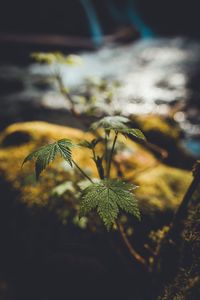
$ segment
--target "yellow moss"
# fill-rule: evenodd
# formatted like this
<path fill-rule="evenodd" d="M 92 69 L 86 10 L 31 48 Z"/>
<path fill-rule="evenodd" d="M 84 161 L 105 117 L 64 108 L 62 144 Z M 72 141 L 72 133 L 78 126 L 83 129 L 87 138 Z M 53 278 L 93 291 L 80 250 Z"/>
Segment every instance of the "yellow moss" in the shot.
<path fill-rule="evenodd" d="M 73 138 L 76 142 L 77 141 L 84 139 L 89 139 L 93 136 L 91 134 L 83 132 L 83 131 L 76 129 L 52 124 L 44 122 L 39 121 L 33 122 L 18 123 L 11 125 L 3 132 L 0 138 L 0 142 L 1 141 L 7 136 L 17 131 L 25 132 L 30 134 L 31 137 L 34 142 L 39 141 L 48 140 L 46 141 L 57 140 L 59 136 L 59 139 L 68 137 L 69 139 Z"/>
<path fill-rule="evenodd" d="M 186 171 L 160 164 L 152 169 L 147 169 L 144 173 L 140 173 L 137 177 L 135 181 L 140 187 L 136 192 L 138 199 L 140 199 L 141 204 L 144 210 L 149 210 L 149 200 L 151 203 L 151 212 L 159 211 L 163 212 L 167 210 L 172 210 L 176 209 L 182 200 L 183 196 L 192 180 L 191 174 L 187 171 Z"/>
<path fill-rule="evenodd" d="M 153 114 L 149 114 L 147 115 L 137 116 L 133 116 L 132 118 L 133 120 L 142 131 L 147 134 L 150 132 L 155 131 L 159 133 L 163 134 L 163 136 L 176 140 L 177 139 L 180 137 L 180 128 L 174 124 L 171 124 L 171 122 L 169 120 L 162 116 Z"/>
<path fill-rule="evenodd" d="M 63 138 L 69 138 L 76 142 L 79 142 L 84 139 L 90 140 L 93 138 L 92 134 L 76 129 L 51 124 L 43 122 L 28 122 L 10 125 L 0 136 L 0 142 L 2 145 L 0 149 L 0 176 L 6 181 L 10 183 L 10 186 L 20 192 L 20 200 L 31 206 L 32 204 L 45 205 L 48 203 L 51 192 L 54 187 L 65 180 L 69 180 L 73 181 L 77 180 L 77 174 L 67 168 L 67 164 L 58 159 L 47 168 L 42 174 L 40 181 L 36 183 L 31 176 L 33 172 L 33 163 L 27 163 L 21 170 L 21 165 L 23 160 L 30 152 L 47 143 Z M 163 211 L 167 209 L 175 209 L 180 201 L 191 180 L 191 176 L 189 172 L 184 171 L 163 165 L 158 165 L 159 163 L 153 155 L 141 146 L 127 139 L 121 138 L 126 145 L 122 152 L 116 156 L 116 161 L 122 165 L 121 168 L 127 178 L 133 181 L 141 187 L 137 191 L 141 208 L 148 213 L 152 211 Z M 97 176 L 96 169 L 93 161 L 87 158 L 92 156 L 89 150 L 85 149 L 76 149 L 74 152 L 74 158 L 86 171 L 91 170 L 92 176 Z M 17 145 L 3 146 L 3 141 L 16 132 L 23 132 L 30 135 L 30 141 Z M 112 168 L 112 176 L 116 177 L 116 171 Z"/>

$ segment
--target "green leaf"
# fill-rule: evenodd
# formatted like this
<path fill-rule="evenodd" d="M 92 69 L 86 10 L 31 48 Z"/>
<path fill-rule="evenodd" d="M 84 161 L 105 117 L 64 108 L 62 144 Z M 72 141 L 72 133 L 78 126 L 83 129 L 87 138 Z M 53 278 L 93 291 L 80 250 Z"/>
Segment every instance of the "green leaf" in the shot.
<path fill-rule="evenodd" d="M 136 198 L 132 192 L 132 190 L 136 188 L 136 186 L 132 184 L 126 183 L 121 180 L 117 179 L 105 179 L 98 182 L 99 183 L 94 183 L 89 186 L 83 190 L 82 195 L 82 199 L 80 209 L 80 216 L 85 216 L 92 210 L 96 209 L 100 217 L 108 230 L 109 230 L 116 220 L 120 210 L 121 209 L 131 214 L 140 220 L 140 214 Z"/>
<path fill-rule="evenodd" d="M 133 137 L 134 138 L 138 139 L 143 140 L 145 141 L 146 139 L 144 135 L 141 130 L 132 128 L 119 128 L 117 131 L 122 134 L 126 137 L 129 135 Z"/>
<path fill-rule="evenodd" d="M 34 151 L 25 158 L 22 165 L 27 162 L 33 160 L 31 159 L 36 159 L 35 166 L 36 177 L 38 180 L 38 178 L 40 174 L 55 158 L 58 154 L 67 161 L 70 166 L 72 167 L 72 162 L 71 149 L 73 145 L 71 141 L 67 139 L 63 139 L 58 141 L 51 144 L 49 144 L 40 148 L 39 149 Z"/>
<path fill-rule="evenodd" d="M 97 130 L 98 128 L 102 128 L 106 130 L 115 130 L 119 128 L 125 128 L 128 126 L 124 125 L 129 122 L 129 119 L 125 117 L 121 116 L 109 116 L 105 117 L 96 122 L 95 122 L 91 125 L 91 129 L 93 130 Z"/>
<path fill-rule="evenodd" d="M 142 140 L 146 140 L 146 139 L 143 133 L 138 129 L 130 128 L 125 124 L 129 122 L 129 119 L 125 117 L 119 116 L 107 116 L 109 117 L 105 117 L 98 121 L 92 124 L 91 129 L 94 130 L 99 129 L 97 128 L 102 128 L 108 132 L 108 133 L 112 130 L 114 130 L 117 134 L 117 132 L 122 134 L 127 137 L 129 135 L 133 137 L 134 138 Z"/>

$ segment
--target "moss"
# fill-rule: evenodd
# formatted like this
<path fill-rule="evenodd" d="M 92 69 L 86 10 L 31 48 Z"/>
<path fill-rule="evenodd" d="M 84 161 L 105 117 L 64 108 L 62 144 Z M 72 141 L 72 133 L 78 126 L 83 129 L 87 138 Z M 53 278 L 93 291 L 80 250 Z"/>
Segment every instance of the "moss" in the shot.
<path fill-rule="evenodd" d="M 29 122 L 14 124 L 10 126 L 1 134 L 0 139 L 1 146 L 0 151 L 0 177 L 18 192 L 20 192 L 20 200 L 29 206 L 36 205 L 44 206 L 50 203 L 52 188 L 66 180 L 74 182 L 81 177 L 60 160 L 57 160 L 49 166 L 47 170 L 43 173 L 39 182 L 34 182 L 33 169 L 33 163 L 26 164 L 22 170 L 21 165 L 23 160 L 26 155 L 36 148 L 45 144 L 65 137 L 78 142 L 83 139 L 91 140 L 93 137 L 90 133 L 86 133 L 80 130 L 50 124 L 43 122 Z M 190 182 L 191 178 L 189 172 L 169 167 L 160 163 L 152 154 L 141 146 L 129 140 L 125 140 L 126 146 L 116 157 L 116 163 L 121 163 L 121 170 L 129 180 L 141 186 L 137 191 L 137 196 L 140 201 L 141 210 L 145 214 L 154 215 L 158 212 L 163 213 L 167 210 L 174 211 L 180 202 L 182 197 Z M 91 156 L 90 152 L 86 149 L 81 150 L 79 149 L 74 152 L 74 157 L 78 162 L 86 171 L 90 171 L 94 177 L 97 176 L 96 169 L 92 160 L 85 159 Z M 12 141 L 12 145 L 5 145 L 5 140 L 9 141 L 9 137 L 15 134 L 16 131 L 19 136 L 20 131 L 29 136 L 29 140 L 19 145 Z M 74 196 L 69 193 L 65 193 L 64 200 L 68 206 L 76 210 L 78 206 L 78 201 L 73 201 Z M 112 177 L 116 176 L 116 171 L 112 168 Z M 119 146 L 122 140 L 119 142 Z"/>
<path fill-rule="evenodd" d="M 165 163 L 175 167 L 191 170 L 195 160 L 182 146 L 182 139 L 184 135 L 181 129 L 178 124 L 172 118 L 154 114 L 147 114 L 149 115 L 136 116 L 132 116 L 131 119 L 133 126 L 140 128 L 143 131 L 149 142 L 157 146 L 166 151 L 165 156 Z M 160 156 L 159 152 L 155 149 L 155 155 Z"/>
<path fill-rule="evenodd" d="M 145 132 L 146 135 L 152 138 L 156 135 L 165 138 L 165 143 L 168 139 L 169 140 L 176 142 L 181 136 L 182 135 L 181 130 L 177 123 L 171 119 L 171 118 L 153 114 L 148 114 L 150 115 L 134 116 L 131 118 L 133 122 L 135 122 L 138 127 Z"/>
<path fill-rule="evenodd" d="M 165 255 L 164 263 L 165 267 L 169 264 L 169 261 L 173 262 L 176 258 L 176 262 L 173 264 L 175 266 L 172 275 L 170 272 L 170 281 L 167 281 L 162 296 L 159 297 L 159 300 L 167 300 L 176 299 L 180 300 L 191 299 L 191 300 L 200 299 L 200 255 L 199 257 L 200 249 L 200 195 L 200 183 L 197 190 L 197 193 L 194 193 L 188 207 L 187 215 L 183 221 L 182 227 L 183 227 L 178 239 L 175 244 L 178 249 L 178 258 L 175 252 L 170 251 L 167 256 Z M 163 253 L 167 253 L 165 244 Z M 161 271 L 163 272 L 163 267 Z"/>
<path fill-rule="evenodd" d="M 185 171 L 167 166 L 162 164 L 160 164 L 151 169 L 147 170 L 143 173 L 139 174 L 135 181 L 140 187 L 136 192 L 137 196 L 140 200 L 144 210 L 149 214 L 150 212 L 155 213 L 156 211 L 165 212 L 168 210 L 172 211 L 177 208 L 183 197 L 191 181 L 191 176 Z M 149 199 L 150 199 L 151 205 L 149 207 Z"/>

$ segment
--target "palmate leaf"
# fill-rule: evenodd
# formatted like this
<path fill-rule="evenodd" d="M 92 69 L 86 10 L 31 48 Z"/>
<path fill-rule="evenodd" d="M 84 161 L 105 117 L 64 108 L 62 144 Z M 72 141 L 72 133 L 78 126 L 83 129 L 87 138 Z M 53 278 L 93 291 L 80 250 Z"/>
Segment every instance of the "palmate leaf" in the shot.
<path fill-rule="evenodd" d="M 33 160 L 31 159 L 36 159 L 35 164 L 35 168 L 36 178 L 38 179 L 39 176 L 42 171 L 54 160 L 57 155 L 59 155 L 66 160 L 71 167 L 72 167 L 72 160 L 71 149 L 73 146 L 71 140 L 67 139 L 63 139 L 58 141 L 51 144 L 49 144 L 38 149 L 29 154 L 24 160 L 22 165 L 27 162 Z"/>
<path fill-rule="evenodd" d="M 143 140 L 145 141 L 146 139 L 144 135 L 141 130 L 133 128 L 119 128 L 117 131 L 122 134 L 126 137 L 129 135 L 134 138 L 138 139 Z"/>
<path fill-rule="evenodd" d="M 92 210 L 96 209 L 100 217 L 108 230 L 109 230 L 116 220 L 119 213 L 120 209 L 125 211 L 131 214 L 140 220 L 140 213 L 137 202 L 136 198 L 132 192 L 136 187 L 135 185 L 123 182 L 122 180 L 116 179 L 104 179 L 97 183 L 93 183 L 83 190 L 82 195 L 82 199 L 80 209 L 80 216 L 85 216 Z"/>
<path fill-rule="evenodd" d="M 106 130 L 114 130 L 120 128 L 125 128 L 128 126 L 124 125 L 129 122 L 129 119 L 125 117 L 121 116 L 109 116 L 105 117 L 96 122 L 95 122 L 91 125 L 91 129 L 93 130 L 97 130 L 99 128 L 104 128 Z"/>
<path fill-rule="evenodd" d="M 105 117 L 98 121 L 92 124 L 91 129 L 94 130 L 101 128 L 105 129 L 108 133 L 109 132 L 112 130 L 116 132 L 114 133 L 120 133 L 124 135 L 126 137 L 129 135 L 136 139 L 145 140 L 147 139 L 145 137 L 141 130 L 132 128 L 130 128 L 125 124 L 129 122 L 129 119 L 125 117 L 119 116 L 107 116 L 109 117 Z"/>

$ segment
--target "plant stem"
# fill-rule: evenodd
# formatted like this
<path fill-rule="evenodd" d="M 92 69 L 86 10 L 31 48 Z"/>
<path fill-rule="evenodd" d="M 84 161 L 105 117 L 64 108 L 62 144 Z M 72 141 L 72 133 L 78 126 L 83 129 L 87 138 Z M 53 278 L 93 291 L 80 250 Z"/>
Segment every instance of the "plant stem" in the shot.
<path fill-rule="evenodd" d="M 65 88 L 63 84 L 62 79 L 60 75 L 57 75 L 56 77 L 58 84 L 60 92 L 65 98 L 67 100 L 70 102 L 71 108 L 70 110 L 72 114 L 76 117 L 79 117 L 79 115 L 75 109 L 74 101 L 72 97 L 71 96 L 71 95 Z"/>
<path fill-rule="evenodd" d="M 116 221 L 117 228 L 120 235 L 130 254 L 134 259 L 136 261 L 141 265 L 143 266 L 143 268 L 147 269 L 147 263 L 145 259 L 133 248 L 127 237 L 123 227 L 119 221 Z"/>
<path fill-rule="evenodd" d="M 110 156 L 108 160 L 107 173 L 107 178 L 109 178 L 110 174 L 111 165 L 112 161 L 112 157 L 114 152 L 115 147 L 118 136 L 118 132 L 116 132 L 115 135 L 113 142 L 112 147 L 110 154 Z"/>
<path fill-rule="evenodd" d="M 108 167 L 108 135 L 106 131 L 105 132 L 104 142 L 105 144 L 105 157 L 106 171 Z"/>
<path fill-rule="evenodd" d="M 72 160 L 73 163 L 82 175 L 86 178 L 92 183 L 94 183 L 90 177 L 84 172 L 74 160 Z"/>
<path fill-rule="evenodd" d="M 95 150 L 96 149 L 92 148 L 93 158 L 96 163 L 96 155 Z"/>
<path fill-rule="evenodd" d="M 101 162 L 98 156 L 97 157 L 94 149 L 95 148 L 92 148 L 93 158 L 94 161 L 97 169 L 98 173 L 100 179 L 104 179 L 104 172 L 102 164 L 102 160 Z"/>
<path fill-rule="evenodd" d="M 99 177 L 101 178 L 101 175 L 99 169 L 97 160 L 95 150 L 96 149 L 92 148 L 93 158 L 94 161 L 98 172 Z"/>

